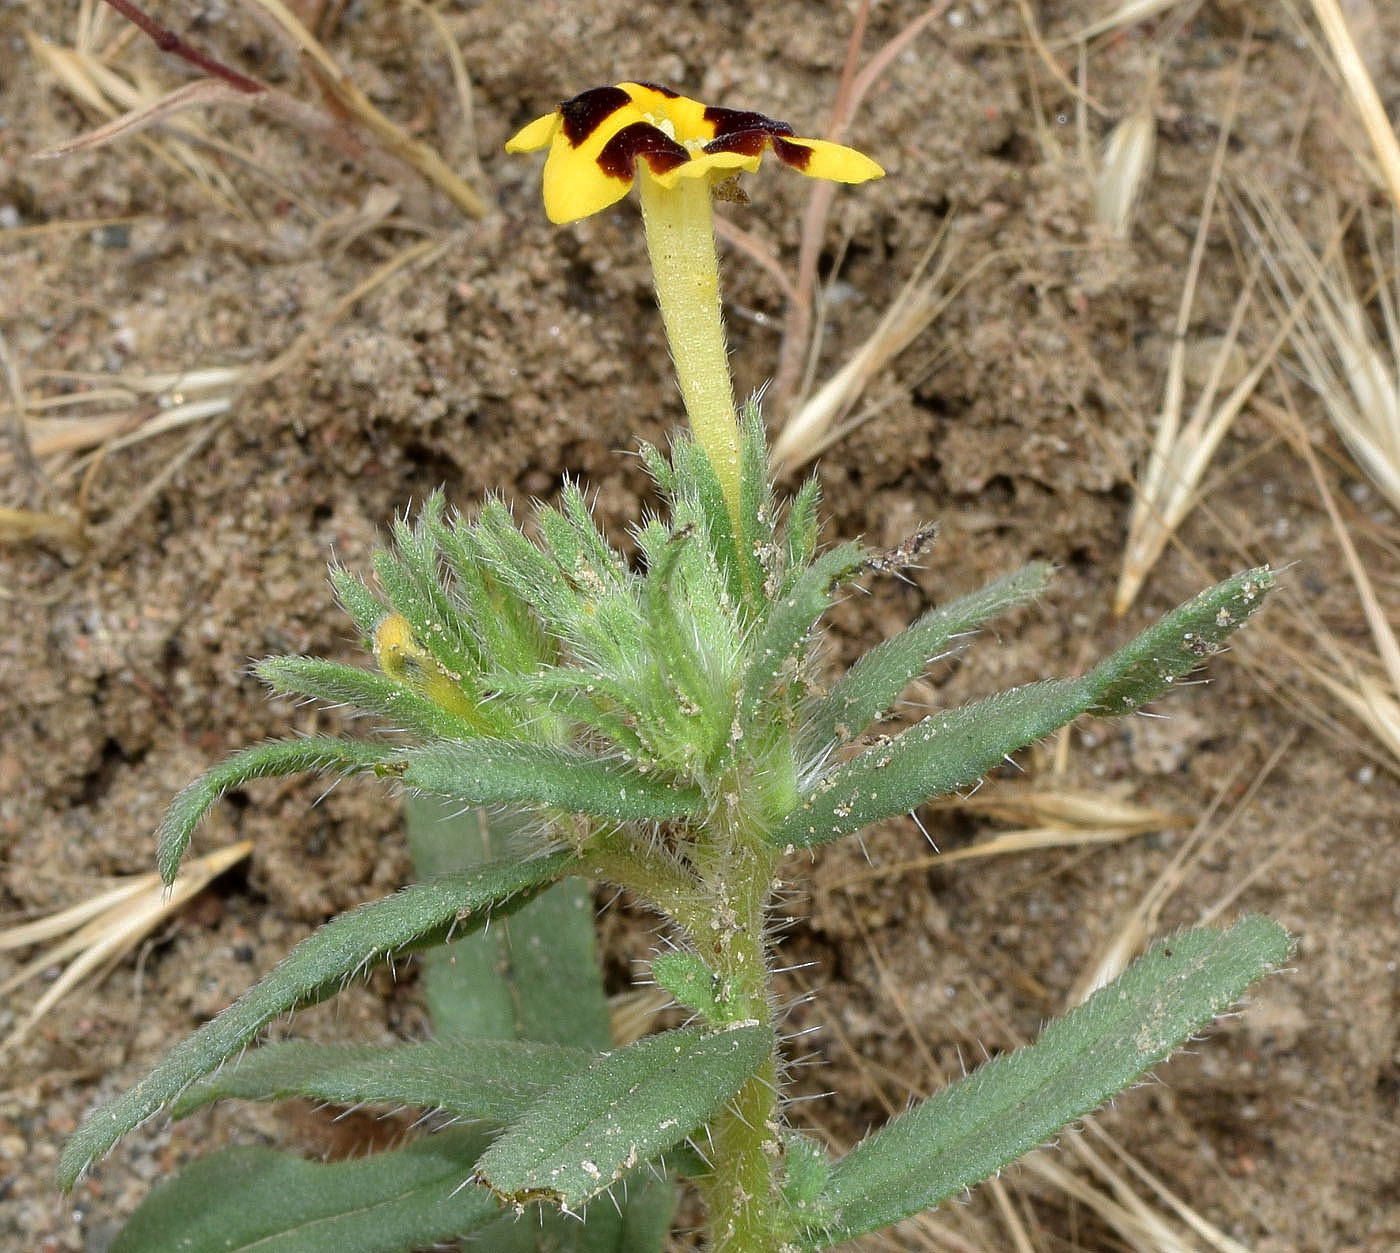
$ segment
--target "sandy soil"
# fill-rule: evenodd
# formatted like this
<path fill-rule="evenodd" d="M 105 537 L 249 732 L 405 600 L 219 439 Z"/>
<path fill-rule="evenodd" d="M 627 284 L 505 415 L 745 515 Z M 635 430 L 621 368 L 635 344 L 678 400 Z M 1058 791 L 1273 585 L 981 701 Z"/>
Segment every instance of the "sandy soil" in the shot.
<path fill-rule="evenodd" d="M 512 129 L 582 87 L 640 76 L 822 132 L 843 61 L 850 6 L 813 3 L 442 5 L 475 86 L 475 129 L 465 129 L 441 43 L 407 5 L 352 3 L 326 43 L 374 101 L 464 171 L 479 159 L 492 214 L 474 223 L 409 175 L 391 183 L 274 122 L 225 109 L 206 121 L 255 163 L 198 150 L 234 198 L 225 204 L 140 138 L 46 163 L 27 159 L 96 123 L 57 84 L 25 37 L 71 47 L 88 4 L 0 3 L 0 330 L 31 397 L 103 387 L 106 375 L 262 365 L 310 330 L 308 350 L 221 419 L 111 450 L 87 472 L 65 455 L 43 456 L 37 477 L 0 451 L 3 502 L 80 517 L 87 544 L 46 537 L 0 550 L 0 909 L 17 917 L 59 907 L 152 864 L 151 832 L 175 789 L 231 749 L 268 735 L 339 726 L 334 715 L 267 700 L 245 666 L 270 651 L 354 657 L 325 580 L 327 558 L 360 568 L 394 514 L 440 485 L 463 507 L 488 490 L 549 497 L 566 471 L 588 480 L 619 530 L 645 503 L 635 441 L 661 439 L 680 420 L 633 207 L 555 230 L 540 210 L 537 164 L 501 153 Z M 837 196 L 827 260 L 842 259 L 827 310 L 819 376 L 826 377 L 867 334 L 947 215 L 957 293 L 939 320 L 870 390 L 879 414 L 821 458 L 829 533 L 887 543 L 936 518 L 941 539 L 914 584 L 880 583 L 833 615 L 845 658 L 937 600 L 1037 556 L 1063 568 L 1050 596 L 929 677 L 927 697 L 947 703 L 1046 672 L 1072 672 L 1205 582 L 1255 560 L 1291 567 L 1270 629 L 1304 640 L 1303 610 L 1355 648 L 1370 648 L 1356 596 L 1309 473 L 1256 408 L 1247 409 L 1219 451 L 1204 496 L 1124 620 L 1110 614 L 1136 468 L 1146 453 L 1204 187 L 1245 38 L 1252 31 L 1227 168 L 1267 179 L 1319 244 L 1326 196 L 1381 205 L 1350 151 L 1365 142 L 1284 6 L 1239 0 L 1180 6 L 1090 46 L 1083 132 L 1092 145 L 1141 103 L 1154 65 L 1157 160 L 1126 244 L 1096 224 L 1074 97 L 1028 46 L 1017 4 L 957 3 L 894 62 L 852 130 L 890 177 Z M 1399 855 L 1395 761 L 1324 700 L 1333 727 L 1296 701 L 1295 664 L 1254 639 L 1160 707 L 1165 719 L 1078 725 L 1058 761 L 1049 745 L 998 787 L 1098 791 L 1186 815 L 1239 812 L 1164 907 L 1157 930 L 1189 924 L 1216 903 L 1273 914 L 1300 938 L 1297 967 L 1098 1119 L 1126 1150 L 1224 1232 L 1252 1250 L 1380 1250 L 1400 1246 Z M 66 1000 L 0 1071 L 0 1246 L 101 1250 L 152 1182 L 212 1145 L 269 1141 L 346 1154 L 395 1129 L 294 1107 L 221 1109 L 130 1137 L 65 1201 L 50 1183 L 57 1149 L 85 1111 L 123 1087 L 333 912 L 387 892 L 408 874 L 395 804 L 372 784 L 249 787 L 202 829 L 201 850 L 250 836 L 256 852 L 99 983 Z M 974 1058 L 1032 1035 L 1172 859 L 1183 832 L 845 883 L 855 873 L 919 854 L 923 837 L 905 820 L 793 867 L 785 950 L 819 994 L 793 1014 L 819 1064 L 800 1072 L 804 1090 L 840 1093 L 797 1112 L 842 1143 Z M 232 3 L 151 6 L 214 54 L 309 101 L 316 93 L 285 44 Z M 1396 518 L 1343 453 L 1306 388 L 1292 389 L 1383 597 L 1400 595 Z M 737 387 L 753 390 L 774 372 L 783 297 L 769 274 L 732 250 L 725 266 Z M 412 978 L 380 978 L 294 1023 L 297 1034 L 382 1041 L 422 1029 Z M 1003 1181 L 1043 1249 L 1122 1247 L 1084 1206 L 1020 1168 Z M 729 217 L 792 265 L 807 184 L 767 167 Z M 1189 337 L 1194 346 L 1224 333 L 1245 264 L 1222 225 L 1211 235 Z M 902 1233 L 907 1247 L 1011 1247 L 992 1193 L 938 1216 L 945 1237 Z M 1400 8 L 1359 2 L 1374 74 L 1392 113 L 1400 103 Z M 447 244 L 429 265 L 397 274 L 325 328 L 325 311 L 397 253 L 426 237 Z M 619 904 L 603 919 L 614 986 L 646 951 L 646 922 Z M 191 73 L 136 38 L 113 63 L 171 89 Z M 995 830 L 988 818 L 930 810 L 922 818 L 944 849 Z M 1086 2 L 1034 6 L 1049 39 L 1072 33 L 1111 6 Z M 866 45 L 875 49 L 923 10 L 903 0 L 875 6 Z M 1275 332 L 1262 302 L 1243 330 L 1247 355 Z M 32 984 L 0 1009 L 0 1032 L 40 993 Z M 107 48 L 121 24 L 104 10 L 96 47 Z M 391 217 L 373 218 L 386 186 L 398 197 Z M 1058 47 L 1056 66 L 1075 74 L 1074 46 Z"/>

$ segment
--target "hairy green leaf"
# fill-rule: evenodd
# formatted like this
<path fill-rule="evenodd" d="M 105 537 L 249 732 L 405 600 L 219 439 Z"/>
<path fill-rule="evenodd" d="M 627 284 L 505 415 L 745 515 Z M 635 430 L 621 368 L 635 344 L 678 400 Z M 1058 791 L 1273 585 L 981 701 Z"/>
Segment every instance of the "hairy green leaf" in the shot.
<path fill-rule="evenodd" d="M 162 822 L 158 838 L 158 868 L 165 883 L 172 883 L 196 825 L 226 792 L 252 780 L 309 771 L 351 773 L 369 770 L 402 757 L 402 747 L 325 737 L 268 742 L 243 749 L 184 787 L 174 798 Z"/>
<path fill-rule="evenodd" d="M 676 1001 L 711 1021 L 718 1019 L 720 1011 L 721 978 L 693 952 L 680 949 L 657 954 L 652 960 L 652 976 L 657 985 L 671 994 Z"/>
<path fill-rule="evenodd" d="M 1056 730 L 1084 712 L 1112 715 L 1130 712 L 1160 694 L 1178 678 L 1194 669 L 1259 607 L 1274 578 L 1265 568 L 1235 576 L 1177 609 L 1080 678 L 1040 682 L 1003 692 L 967 706 L 930 716 L 892 740 L 864 752 L 825 775 L 795 809 L 776 825 L 770 837 L 777 846 L 803 847 L 828 842 L 878 821 L 909 811 L 931 798 L 972 785 L 1008 754 Z"/>
<path fill-rule="evenodd" d="M 547 1091 L 590 1064 L 596 1055 L 585 1050 L 525 1041 L 439 1038 L 418 1043 L 393 1046 L 331 1045 L 299 1041 L 268 1045 L 251 1051 L 190 1086 L 173 1104 L 172 1113 L 178 1119 L 218 1099 L 266 1101 L 298 1097 L 350 1106 L 368 1102 L 439 1111 L 461 1118 L 511 1122 Z"/>
<path fill-rule="evenodd" d="M 551 1196 L 571 1211 L 605 1190 L 630 1171 L 682 1141 L 722 1108 L 771 1053 L 774 1038 L 769 1028 L 750 1023 L 718 1032 L 689 1028 L 649 1037 L 603 1057 L 537 1101 L 483 1156 L 479 1164 L 480 1178 L 501 1195 L 523 1200 Z"/>
<path fill-rule="evenodd" d="M 877 1131 L 838 1162 L 816 1206 L 829 1217 L 800 1234 L 801 1247 L 819 1250 L 917 1214 L 989 1176 L 1126 1087 L 1239 999 L 1251 983 L 1289 959 L 1294 944 L 1285 931 L 1269 919 L 1252 915 L 1225 932 L 1200 928 L 1161 942 L 1081 1006 L 1051 1024 L 1034 1044 L 997 1058 Z"/>
<path fill-rule="evenodd" d="M 1054 571 L 1047 563 L 1032 563 L 1019 571 L 995 581 L 974 592 L 928 611 L 901 633 L 867 651 L 832 687 L 828 695 L 807 714 L 802 730 L 803 744 L 812 752 L 820 752 L 832 743 L 847 743 L 861 734 L 875 719 L 890 709 L 900 693 L 960 636 L 979 627 L 993 617 L 1035 598 L 1045 587 Z"/>
<path fill-rule="evenodd" d="M 469 1253 L 499 1253 L 665 1253 L 675 1202 L 675 1187 L 669 1180 L 634 1176 L 627 1181 L 625 1198 L 602 1200 L 588 1208 L 584 1215 L 564 1214 L 548 1203 L 530 1207 L 518 1215 L 511 1206 L 501 1218 L 475 1233 L 466 1247 Z"/>
<path fill-rule="evenodd" d="M 789 502 L 783 533 L 784 558 L 783 562 L 785 578 L 791 581 L 814 558 L 820 534 L 819 508 L 820 504 L 820 483 L 814 475 L 806 480 Z"/>
<path fill-rule="evenodd" d="M 785 595 L 770 608 L 760 630 L 744 680 L 737 725 L 746 729 L 752 725 L 760 702 L 795 665 L 800 652 L 816 622 L 833 602 L 833 586 L 859 568 L 865 555 L 861 545 L 850 542 L 824 553 L 805 569 Z"/>
<path fill-rule="evenodd" d="M 1152 699 L 1223 646 L 1225 640 L 1261 607 L 1266 594 L 1276 585 L 1276 577 L 1267 566 L 1243 572 L 1211 588 L 1176 609 L 1093 668 L 1083 681 L 1092 694 L 1091 711 L 1106 715 L 1129 713 Z"/>
<path fill-rule="evenodd" d="M 171 1050 L 139 1084 L 92 1114 L 66 1143 L 58 1167 L 60 1187 L 69 1190 L 81 1172 L 127 1132 L 173 1101 L 184 1089 L 244 1048 L 264 1025 L 283 1013 L 334 994 L 349 980 L 379 962 L 419 947 L 471 932 L 521 906 L 576 863 L 571 853 L 559 853 L 529 861 L 511 857 L 472 871 L 417 885 L 333 919 L 296 947 L 279 965 L 226 1009 Z"/>
<path fill-rule="evenodd" d="M 503 923 L 433 948 L 422 954 L 420 982 L 436 1036 L 507 1040 L 516 1039 L 517 1027 L 513 990 L 502 972 L 508 967 L 506 930 Z M 491 818 L 479 807 L 466 808 L 431 796 L 409 794 L 404 801 L 405 825 L 416 876 L 421 879 L 466 871 L 510 850 L 510 836 L 538 822 L 507 812 Z"/>
<path fill-rule="evenodd" d="M 361 1160 L 321 1165 L 266 1148 L 237 1148 L 198 1159 L 144 1200 L 112 1247 L 114 1253 L 152 1253 L 157 1250 L 209 1253 L 252 1250 L 262 1253 L 352 1253 L 357 1250 L 398 1253 L 466 1235 L 495 1218 L 502 1211 L 499 1201 L 481 1186 L 463 1186 L 486 1140 L 482 1132 L 453 1128 L 398 1149 Z"/>
<path fill-rule="evenodd" d="M 583 879 L 563 879 L 505 920 L 471 936 L 437 947 L 424 955 L 424 991 L 437 1036 L 548 1042 L 596 1051 L 612 1047 L 610 1018 L 597 957 L 592 892 Z M 538 820 L 508 811 L 489 815 L 478 807 L 463 811 L 434 797 L 409 797 L 405 807 L 409 839 L 417 871 L 434 875 L 465 869 L 519 844 L 518 835 L 538 827 Z"/>
<path fill-rule="evenodd" d="M 376 671 L 310 657 L 296 656 L 277 656 L 256 663 L 255 672 L 275 693 L 306 696 L 333 705 L 342 705 L 393 721 L 393 730 L 401 729 L 421 737 L 448 738 L 469 736 L 479 733 L 479 727 L 453 714 L 413 689 Z"/>
<path fill-rule="evenodd" d="M 388 611 L 363 581 L 354 575 L 337 566 L 330 570 L 330 581 L 341 607 L 354 623 L 366 645 L 372 640 L 376 627 Z"/>
<path fill-rule="evenodd" d="M 403 752 L 408 765 L 403 782 L 424 791 L 477 805 L 534 804 L 570 812 L 623 821 L 662 820 L 692 816 L 701 811 L 704 802 L 698 789 L 677 786 L 665 779 L 647 775 L 621 763 L 577 751 L 518 741 L 480 739 L 468 742 L 446 740 Z"/>

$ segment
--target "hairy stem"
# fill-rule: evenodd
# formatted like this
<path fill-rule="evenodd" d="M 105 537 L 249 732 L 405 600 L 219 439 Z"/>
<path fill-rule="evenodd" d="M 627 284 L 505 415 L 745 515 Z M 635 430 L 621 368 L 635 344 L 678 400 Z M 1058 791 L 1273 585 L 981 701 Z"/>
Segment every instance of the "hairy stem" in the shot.
<path fill-rule="evenodd" d="M 643 171 L 638 178 L 646 238 L 653 270 L 658 301 L 692 431 L 713 464 L 737 531 L 740 524 L 741 469 L 739 432 L 723 326 L 709 181 L 703 178 L 681 179 L 669 190 Z"/>
<path fill-rule="evenodd" d="M 739 799 L 737 787 L 730 805 L 723 808 L 697 850 L 697 862 L 710 893 L 712 911 L 706 931 L 693 936 L 702 953 L 712 958 L 723 992 L 722 1021 L 773 1024 L 765 925 L 767 904 L 778 856 L 756 835 Z M 782 1243 L 775 1168 L 779 1160 L 777 1060 L 776 1052 L 742 1087 L 731 1103 L 709 1126 L 715 1171 L 703 1184 L 712 1249 L 717 1253 L 776 1253 Z"/>

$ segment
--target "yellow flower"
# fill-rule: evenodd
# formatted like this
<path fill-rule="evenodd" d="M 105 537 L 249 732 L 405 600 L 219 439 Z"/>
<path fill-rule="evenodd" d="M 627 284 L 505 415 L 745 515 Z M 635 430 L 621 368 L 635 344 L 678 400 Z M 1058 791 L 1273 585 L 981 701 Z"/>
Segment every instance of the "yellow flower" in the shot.
<path fill-rule="evenodd" d="M 543 175 L 544 206 L 552 223 L 566 223 L 594 214 L 624 197 L 639 172 L 670 191 L 683 180 L 706 179 L 709 183 L 737 173 L 756 171 L 765 149 L 807 176 L 854 184 L 883 176 L 879 164 L 854 149 L 825 140 L 796 137 L 791 126 L 758 113 L 702 104 L 655 84 L 626 82 L 583 92 L 521 129 L 505 146 L 514 153 L 550 148 Z"/>

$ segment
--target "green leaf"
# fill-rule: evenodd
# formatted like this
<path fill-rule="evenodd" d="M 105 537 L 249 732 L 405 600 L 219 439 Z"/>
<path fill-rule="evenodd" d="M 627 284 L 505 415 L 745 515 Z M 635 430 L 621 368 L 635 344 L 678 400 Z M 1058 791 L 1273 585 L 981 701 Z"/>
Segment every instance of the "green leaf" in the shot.
<path fill-rule="evenodd" d="M 623 821 L 654 821 L 694 816 L 702 810 L 703 799 L 698 789 L 678 786 L 666 779 L 642 774 L 629 766 L 583 752 L 520 741 L 480 739 L 468 742 L 445 740 L 401 753 L 409 764 L 403 780 L 408 786 L 475 805 L 534 804 L 570 812 Z"/>
<path fill-rule="evenodd" d="M 814 475 L 805 481 L 789 503 L 783 534 L 785 576 L 790 578 L 805 568 L 815 555 L 820 533 L 820 521 L 818 513 L 821 498 L 819 481 Z"/>
<path fill-rule="evenodd" d="M 993 617 L 1035 598 L 1045 587 L 1054 571 L 1047 563 L 1032 563 L 1019 571 L 995 581 L 976 591 L 928 611 L 901 633 L 867 651 L 832 687 L 829 693 L 805 718 L 801 738 L 810 752 L 820 752 L 833 743 L 847 743 L 861 734 L 875 719 L 889 710 L 905 687 L 945 651 L 956 638 L 979 627 Z"/>
<path fill-rule="evenodd" d="M 785 595 L 770 608 L 761 626 L 744 679 L 737 725 L 746 729 L 752 725 L 760 702 L 795 665 L 796 660 L 813 627 L 833 602 L 833 586 L 859 568 L 865 555 L 860 545 L 850 541 L 824 553 L 805 569 Z"/>
<path fill-rule="evenodd" d="M 769 837 L 778 847 L 803 847 L 828 842 L 876 822 L 911 810 L 931 798 L 972 785 L 1008 754 L 1052 732 L 1083 713 L 1126 714 L 1160 694 L 1178 678 L 1194 669 L 1258 608 L 1274 577 L 1265 569 L 1237 575 L 1176 610 L 1080 678 L 1042 682 L 1003 692 L 976 703 L 929 717 L 892 739 L 831 770 L 773 830 Z"/>
<path fill-rule="evenodd" d="M 770 564 L 774 555 L 775 507 L 765 425 L 757 400 L 750 400 L 744 407 L 740 419 L 741 459 L 741 522 L 745 551 L 755 559 L 749 564 L 750 576 L 758 579 L 756 586 L 761 586 L 765 565 Z"/>
<path fill-rule="evenodd" d="M 330 572 L 330 581 L 341 607 L 354 623 L 366 645 L 372 640 L 376 628 L 388 611 L 362 580 L 340 567 L 334 565 Z"/>
<path fill-rule="evenodd" d="M 394 1046 L 330 1045 L 301 1041 L 273 1044 L 252 1050 L 189 1087 L 173 1104 L 172 1114 L 179 1119 L 218 1099 L 269 1101 L 297 1097 L 349 1106 L 372 1103 L 441 1111 L 456 1117 L 510 1123 L 548 1090 L 585 1068 L 596 1055 L 585 1050 L 525 1041 L 439 1038 L 418 1043 Z"/>
<path fill-rule="evenodd" d="M 515 1005 L 518 1038 L 600 1051 L 612 1047 L 611 1021 L 596 950 L 595 907 L 588 883 L 571 877 L 556 884 L 506 922 L 508 977 Z"/>
<path fill-rule="evenodd" d="M 360 1160 L 321 1165 L 266 1148 L 238 1148 L 200 1158 L 157 1189 L 138 1208 L 112 1248 L 114 1253 L 152 1253 L 157 1250 L 180 1250 L 184 1253 L 222 1253 L 255 1249 L 260 1253 L 397 1253 L 453 1239 L 476 1230 L 500 1214 L 500 1202 L 484 1188 L 464 1185 L 487 1138 L 480 1131 L 453 1129 L 419 1140 L 401 1149 Z"/>
<path fill-rule="evenodd" d="M 395 745 L 360 742 L 331 737 L 311 737 L 293 740 L 268 742 L 243 749 L 184 787 L 174 798 L 159 829 L 157 865 L 165 883 L 172 883 L 196 825 L 226 792 L 252 780 L 309 771 L 337 771 L 348 774 L 368 770 L 402 757 L 403 749 Z"/>
<path fill-rule="evenodd" d="M 508 914 L 576 864 L 572 853 L 559 853 L 529 861 L 503 859 L 476 870 L 417 885 L 333 919 L 296 947 L 281 963 L 225 1010 L 171 1050 L 139 1084 L 92 1114 L 66 1143 L 57 1169 L 61 1188 L 69 1190 L 81 1172 L 127 1132 L 175 1100 L 184 1089 L 243 1049 L 269 1021 L 300 1006 L 322 1000 L 377 963 L 415 948 L 478 930 L 490 918 Z"/>
<path fill-rule="evenodd" d="M 1277 584 L 1274 573 L 1266 566 L 1243 572 L 1207 590 L 1170 613 L 1099 664 L 1083 680 L 1092 693 L 1091 711 L 1106 715 L 1129 713 L 1152 699 L 1223 646 L 1225 640 L 1261 607 L 1266 594 Z"/>
<path fill-rule="evenodd" d="M 1238 1000 L 1251 983 L 1289 959 L 1294 943 L 1272 920 L 1252 915 L 1225 932 L 1200 928 L 1161 942 L 1081 1006 L 1051 1024 L 1034 1044 L 997 1058 L 879 1130 L 837 1162 L 817 1207 L 831 1218 L 800 1233 L 801 1247 L 818 1250 L 881 1228 L 935 1205 L 994 1173 L 1126 1087 Z"/>
<path fill-rule="evenodd" d="M 420 737 L 462 737 L 479 733 L 478 727 L 458 717 L 411 688 L 373 670 L 302 656 L 281 656 L 263 659 L 254 666 L 258 677 L 276 693 L 302 695 L 333 705 L 343 705 L 393 721 L 392 729 L 410 732 Z"/>
<path fill-rule="evenodd" d="M 747 1024 L 712 1034 L 699 1027 L 658 1034 L 609 1054 L 540 1099 L 481 1158 L 478 1174 L 498 1194 L 523 1200 L 552 1197 L 573 1211 L 634 1169 L 676 1145 L 717 1113 L 772 1052 L 772 1030 L 757 1024 Z"/>
<path fill-rule="evenodd" d="M 410 625 L 416 638 L 472 699 L 478 695 L 476 679 L 480 669 L 480 659 L 475 652 L 462 616 L 450 602 L 438 579 L 432 541 L 425 535 L 421 540 L 401 521 L 395 527 L 395 554 L 381 549 L 374 554 L 373 563 L 379 581 L 391 603 Z"/>
<path fill-rule="evenodd" d="M 713 558 L 731 604 L 741 606 L 750 604 L 745 571 L 757 569 L 750 554 L 745 554 L 741 545 L 737 542 L 727 500 L 713 466 L 704 450 L 694 441 L 684 437 L 674 440 L 672 451 L 676 490 L 672 503 L 672 527 L 682 527 L 691 520 L 703 528 L 706 544 Z M 761 586 L 761 579 L 751 585 L 755 588 Z"/>
<path fill-rule="evenodd" d="M 559 882 L 501 924 L 424 954 L 424 992 L 438 1036 L 517 1039 L 565 1045 L 597 1051 L 611 1047 L 611 1022 L 597 958 L 592 894 L 586 882 L 570 877 Z M 515 835 L 539 825 L 533 818 L 507 812 L 490 816 L 478 808 L 461 811 L 434 798 L 410 797 L 405 808 L 410 845 L 420 875 L 462 870 L 510 847 Z"/>
<path fill-rule="evenodd" d="M 720 1015 L 721 992 L 723 988 L 719 975 L 704 963 L 695 953 L 683 949 L 658 953 L 652 960 L 652 973 L 655 983 L 673 996 L 678 1003 L 696 1012 L 709 1021 L 716 1021 Z"/>
<path fill-rule="evenodd" d="M 512 1041 L 517 1036 L 516 1012 L 512 988 L 501 972 L 507 968 L 507 935 L 504 923 L 435 947 L 423 954 L 420 982 L 436 1036 Z M 479 808 L 463 808 L 435 797 L 409 794 L 404 801 L 405 825 L 416 877 L 421 879 L 461 872 L 490 861 L 494 853 L 509 852 L 509 834 L 528 820 L 523 816 L 504 812 L 494 822 Z"/>
<path fill-rule="evenodd" d="M 562 1213 L 551 1205 L 534 1206 L 521 1215 L 509 1211 L 487 1227 L 476 1232 L 467 1248 L 485 1253 L 664 1253 L 675 1203 L 675 1186 L 668 1180 L 633 1176 L 626 1183 L 626 1199 L 618 1198 L 619 1206 L 604 1200 L 589 1208 L 583 1217 Z"/>

